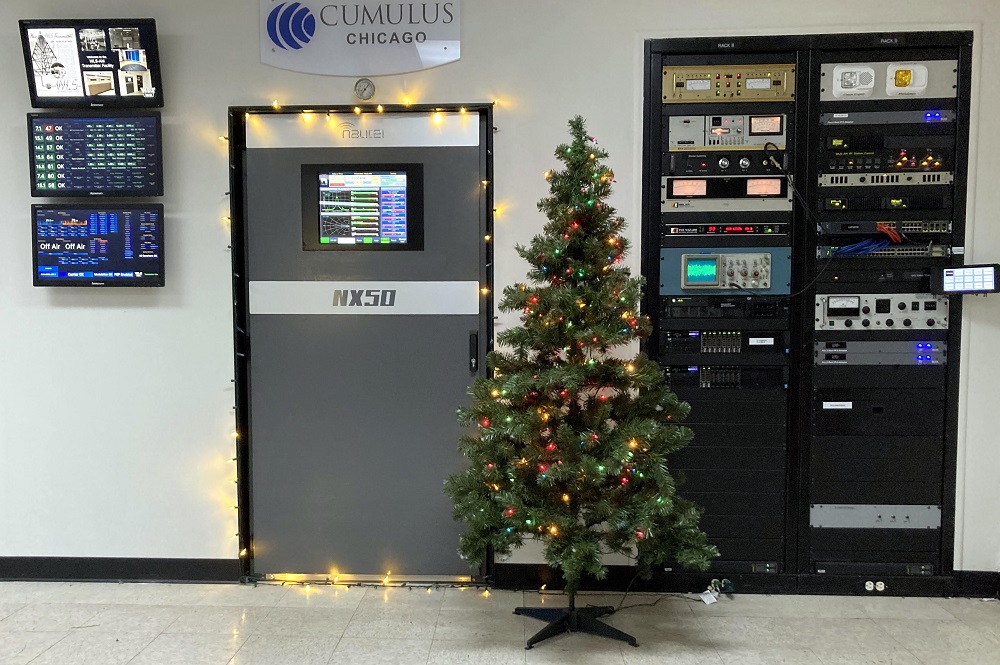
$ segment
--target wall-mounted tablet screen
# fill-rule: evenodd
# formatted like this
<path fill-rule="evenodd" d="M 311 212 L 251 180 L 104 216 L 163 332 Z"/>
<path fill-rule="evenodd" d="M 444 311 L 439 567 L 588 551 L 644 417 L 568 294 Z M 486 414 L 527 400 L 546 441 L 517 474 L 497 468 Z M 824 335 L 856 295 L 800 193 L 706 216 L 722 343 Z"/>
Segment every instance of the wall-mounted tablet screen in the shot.
<path fill-rule="evenodd" d="M 979 264 L 954 267 L 933 269 L 931 275 L 931 289 L 933 293 L 950 294 L 983 294 L 1000 292 L 1000 280 L 998 276 L 1000 265 L 996 264 Z"/>
<path fill-rule="evenodd" d="M 164 286 L 163 229 L 163 205 L 154 204 L 100 207 L 32 205 L 34 248 L 34 273 L 33 282 L 35 286 L 132 286 L 157 287 Z"/>
<path fill-rule="evenodd" d="M 73 113 L 28 114 L 28 125 L 32 196 L 163 196 L 161 123 L 159 112 L 89 114 Z"/>
<path fill-rule="evenodd" d="M 68 19 L 64 20 L 21 20 L 19 24 L 31 103 L 35 108 L 118 108 L 163 107 L 163 98 L 155 21 L 151 19 Z"/>

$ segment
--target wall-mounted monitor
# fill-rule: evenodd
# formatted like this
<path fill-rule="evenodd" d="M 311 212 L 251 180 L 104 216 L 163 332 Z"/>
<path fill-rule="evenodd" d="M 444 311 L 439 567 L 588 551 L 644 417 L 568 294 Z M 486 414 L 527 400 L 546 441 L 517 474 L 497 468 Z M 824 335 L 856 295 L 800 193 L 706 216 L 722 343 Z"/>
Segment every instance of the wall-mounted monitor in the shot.
<path fill-rule="evenodd" d="M 63 20 L 20 20 L 19 25 L 31 103 L 35 108 L 116 108 L 163 107 L 163 98 L 155 21 L 151 19 L 67 19 Z"/>
<path fill-rule="evenodd" d="M 302 166 L 303 248 L 307 250 L 362 251 L 423 250 L 423 173 L 422 164 L 308 164 Z"/>
<path fill-rule="evenodd" d="M 121 205 L 104 207 L 33 205 L 34 273 L 33 280 L 34 286 L 103 286 L 164 287 L 164 268 L 163 245 L 164 239 L 163 206 L 158 204 L 145 205 Z"/>
<path fill-rule="evenodd" d="M 58 197 L 69 196 L 163 196 L 161 121 L 159 112 L 108 113 L 98 114 L 71 112 L 61 113 L 28 114 L 28 127 L 32 196 Z"/>

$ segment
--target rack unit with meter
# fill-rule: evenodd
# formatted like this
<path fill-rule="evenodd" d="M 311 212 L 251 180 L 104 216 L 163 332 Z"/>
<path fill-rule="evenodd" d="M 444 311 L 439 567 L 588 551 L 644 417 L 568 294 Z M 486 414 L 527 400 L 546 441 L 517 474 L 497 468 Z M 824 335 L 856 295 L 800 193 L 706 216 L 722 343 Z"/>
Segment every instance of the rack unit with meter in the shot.
<path fill-rule="evenodd" d="M 719 66 L 666 66 L 662 68 L 663 104 L 699 102 L 726 103 L 745 101 L 790 101 L 794 99 L 795 77 L 795 67 L 789 64 L 767 64 L 744 66 L 730 64 Z"/>
<path fill-rule="evenodd" d="M 817 330 L 851 330 L 867 333 L 876 333 L 883 330 L 911 329 L 916 330 L 948 329 L 949 301 L 947 297 L 924 293 L 886 294 L 836 294 L 816 295 L 815 300 L 816 307 L 815 326 Z"/>
<path fill-rule="evenodd" d="M 661 212 L 790 212 L 792 207 L 792 195 L 785 177 L 744 177 L 710 176 L 699 178 L 675 178 L 664 176 L 661 185 Z"/>
<path fill-rule="evenodd" d="M 670 116 L 668 120 L 667 137 L 668 151 L 673 152 L 706 150 L 719 151 L 730 151 L 734 148 L 745 150 L 763 150 L 768 144 L 773 145 L 775 150 L 785 150 L 787 141 L 787 116 L 783 114 L 740 115 L 724 115 Z"/>

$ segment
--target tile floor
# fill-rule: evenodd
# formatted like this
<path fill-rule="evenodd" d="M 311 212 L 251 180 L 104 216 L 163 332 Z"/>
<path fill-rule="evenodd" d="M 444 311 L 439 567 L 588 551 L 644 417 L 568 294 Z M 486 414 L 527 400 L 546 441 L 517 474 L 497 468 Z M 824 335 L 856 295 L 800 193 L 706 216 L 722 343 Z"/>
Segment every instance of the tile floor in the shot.
<path fill-rule="evenodd" d="M 638 637 L 639 648 L 597 637 L 577 634 L 559 636 L 526 651 L 523 642 L 544 624 L 511 614 L 515 606 L 565 606 L 562 595 L 481 590 L 332 587 L 149 584 L 0 582 L 0 665 L 183 665 L 454 664 L 693 665 L 979 665 L 1000 665 L 1000 603 L 973 599 L 738 595 L 709 606 L 692 597 L 667 596 L 655 606 L 627 607 L 660 599 L 657 595 L 633 594 L 608 622 Z M 582 595 L 577 602 L 617 605 L 621 595 Z"/>

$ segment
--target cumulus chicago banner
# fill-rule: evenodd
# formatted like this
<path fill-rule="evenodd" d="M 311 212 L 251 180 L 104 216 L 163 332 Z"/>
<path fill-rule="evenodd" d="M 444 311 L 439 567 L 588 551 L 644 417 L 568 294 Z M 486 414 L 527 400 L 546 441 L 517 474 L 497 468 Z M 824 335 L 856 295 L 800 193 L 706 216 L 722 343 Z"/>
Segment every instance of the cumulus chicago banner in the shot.
<path fill-rule="evenodd" d="M 263 63 L 284 69 L 317 74 L 354 76 L 392 74 L 421 70 L 458 60 L 460 56 L 460 0 L 436 2 L 357 2 L 349 4 L 329 4 L 321 0 L 260 0 L 261 59 Z"/>

